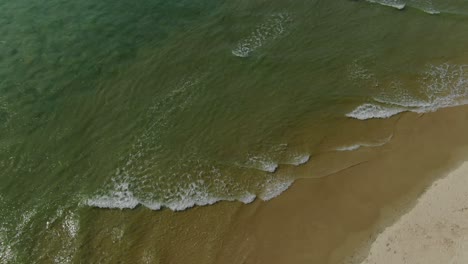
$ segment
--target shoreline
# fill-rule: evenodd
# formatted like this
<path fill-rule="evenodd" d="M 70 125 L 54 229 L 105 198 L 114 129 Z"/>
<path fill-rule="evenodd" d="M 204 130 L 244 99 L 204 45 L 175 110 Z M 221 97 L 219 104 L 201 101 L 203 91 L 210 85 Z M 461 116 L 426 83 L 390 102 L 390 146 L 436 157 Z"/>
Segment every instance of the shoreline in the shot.
<path fill-rule="evenodd" d="M 250 245 L 253 249 L 247 255 L 245 263 L 359 263 L 366 256 L 365 252 L 383 228 L 398 220 L 400 216 L 413 207 L 418 197 L 437 179 L 442 178 L 451 170 L 468 157 L 465 150 L 468 142 L 464 137 L 468 131 L 468 125 L 460 121 L 467 120 L 467 106 L 459 106 L 425 114 L 405 113 L 386 122 L 393 127 L 393 139 L 389 143 L 378 148 L 369 148 L 347 153 L 330 153 L 329 159 L 324 154 L 318 159 L 329 160 L 330 164 L 324 167 L 322 162 L 312 159 L 311 163 L 297 169 L 301 175 L 312 175 L 296 181 L 290 189 L 277 198 L 267 203 L 255 203 L 256 209 L 239 209 L 240 213 L 252 211 L 253 217 L 239 216 L 240 228 L 233 228 L 227 237 L 243 234 L 243 238 L 233 242 L 227 242 L 232 246 L 253 240 L 257 242 Z M 228 261 L 235 256 L 221 248 L 221 257 L 212 263 L 234 263 Z M 338 165 L 335 159 L 339 154 Z M 247 232 L 241 229 L 248 226 Z"/>
<path fill-rule="evenodd" d="M 162 263 L 230 263 L 236 264 L 265 263 L 325 263 L 361 263 L 374 241 L 385 227 L 390 226 L 415 205 L 417 200 L 433 182 L 466 160 L 468 156 L 468 121 L 468 106 L 457 106 L 422 115 L 414 113 L 405 113 L 387 120 L 356 122 L 351 134 L 356 134 L 377 129 L 380 135 L 393 131 L 392 139 L 387 144 L 373 148 L 363 148 L 353 151 L 327 151 L 342 143 L 343 139 L 332 136 L 324 141 L 320 147 L 322 154 L 311 158 L 310 162 L 298 167 L 291 166 L 279 169 L 277 173 L 301 175 L 288 190 L 279 196 L 267 202 L 256 200 L 248 205 L 237 202 L 220 202 L 209 206 L 197 207 L 181 212 L 173 212 L 167 209 L 155 211 L 139 207 L 133 210 L 108 210 L 92 209 L 87 224 L 94 227 L 107 227 L 101 230 L 92 230 L 82 238 L 90 242 L 81 251 L 92 252 L 88 256 L 91 262 L 120 260 L 133 262 L 146 259 L 158 260 Z M 127 247 L 128 254 L 104 254 L 105 249 L 113 248 L 114 239 L 107 234 L 114 234 L 120 225 L 130 226 L 133 231 L 125 235 L 125 240 L 133 242 Z M 348 135 L 343 141 L 350 140 Z"/>
<path fill-rule="evenodd" d="M 381 263 L 425 263 L 429 264 L 444 263 L 462 264 L 468 262 L 468 217 L 468 188 L 468 162 L 465 162 L 458 168 L 451 172 L 446 176 L 434 182 L 418 200 L 413 208 L 392 225 L 385 229 L 372 244 L 366 259 L 360 264 Z"/>

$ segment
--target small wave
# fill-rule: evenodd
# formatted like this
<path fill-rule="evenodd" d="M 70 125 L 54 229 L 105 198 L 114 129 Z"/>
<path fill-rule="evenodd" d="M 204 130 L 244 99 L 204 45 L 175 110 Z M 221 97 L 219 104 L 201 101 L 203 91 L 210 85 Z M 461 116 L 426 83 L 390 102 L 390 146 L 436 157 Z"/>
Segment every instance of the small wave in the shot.
<path fill-rule="evenodd" d="M 129 188 L 129 184 L 124 183 L 117 186 L 117 190 L 110 191 L 110 194 L 96 196 L 85 200 L 84 205 L 92 207 L 112 209 L 133 209 L 140 205 L 152 210 L 159 210 L 163 208 L 168 208 L 173 211 L 182 211 L 195 206 L 202 206 L 211 205 L 221 201 L 238 201 L 247 204 L 253 202 L 257 197 L 256 195 L 247 191 L 240 195 L 234 197 L 228 196 L 223 197 L 213 195 L 205 191 L 201 192 L 199 187 L 191 184 L 189 189 L 180 191 L 178 195 L 178 199 L 167 201 L 156 201 L 146 198 L 137 198 Z M 283 179 L 272 177 L 262 183 L 258 197 L 265 202 L 278 196 L 290 187 L 294 180 L 292 179 Z"/>
<path fill-rule="evenodd" d="M 432 15 L 440 14 L 441 12 L 435 8 L 432 0 L 408 0 L 408 5 L 426 13 Z"/>
<path fill-rule="evenodd" d="M 125 204 L 117 200 L 111 200 L 106 197 L 96 197 L 92 199 L 87 199 L 86 205 L 105 209 L 135 209 L 139 204 L 151 210 L 160 210 L 163 208 L 168 208 L 173 211 L 181 211 L 197 206 L 205 206 L 214 204 L 220 201 L 231 201 L 229 202 L 238 201 L 247 204 L 253 202 L 257 196 L 253 194 L 248 193 L 243 196 L 236 198 L 211 197 L 211 196 L 203 197 L 205 198 L 200 197 L 196 199 L 190 199 L 186 197 L 181 197 L 181 199 L 176 201 L 166 202 L 161 202 L 142 199 L 135 199 L 130 203 Z"/>
<path fill-rule="evenodd" d="M 302 165 L 306 163 L 310 160 L 310 155 L 308 154 L 302 154 L 294 156 L 293 156 L 289 162 L 286 163 L 291 165 L 298 166 Z"/>
<path fill-rule="evenodd" d="M 429 8 L 428 9 L 424 8 L 423 9 L 419 9 L 422 11 L 428 14 L 432 15 L 436 15 L 441 13 L 441 11 L 435 9 Z"/>
<path fill-rule="evenodd" d="M 420 80 L 421 86 L 419 90 L 422 96 L 411 95 L 408 91 L 395 92 L 395 87 L 392 87 L 393 94 L 383 94 L 372 99 L 375 102 L 362 104 L 346 115 L 348 117 L 363 120 L 379 118 L 388 118 L 399 113 L 408 112 L 422 113 L 433 112 L 442 108 L 450 107 L 468 104 L 468 65 L 457 65 L 443 64 L 438 66 L 433 65 L 429 67 L 429 70 L 425 72 L 422 79 Z"/>
<path fill-rule="evenodd" d="M 290 21 L 290 17 L 286 14 L 281 13 L 274 15 L 264 23 L 259 26 L 246 38 L 242 40 L 238 43 L 236 48 L 232 50 L 232 55 L 239 57 L 247 57 L 253 52 L 264 45 L 268 42 L 276 39 L 282 35 L 285 31 L 285 24 Z"/>
<path fill-rule="evenodd" d="M 357 144 L 345 146 L 339 147 L 335 149 L 338 151 L 351 151 L 356 150 L 362 147 L 364 145 L 360 143 Z"/>
<path fill-rule="evenodd" d="M 343 146 L 337 148 L 334 150 L 341 151 L 353 151 L 358 149 L 362 147 L 379 147 L 384 145 L 388 143 L 392 139 L 393 135 L 390 135 L 390 136 L 382 140 L 375 142 L 363 143 L 359 143 L 351 145 Z"/>
<path fill-rule="evenodd" d="M 144 201 L 140 202 L 140 204 L 151 210 L 159 210 L 165 207 L 170 209 L 173 211 L 181 211 L 197 206 L 202 206 L 211 205 L 216 203 L 220 201 L 231 201 L 229 202 L 238 201 L 247 204 L 253 202 L 256 197 L 254 194 L 246 193 L 245 195 L 237 198 L 228 198 L 212 197 L 207 195 L 206 197 L 200 197 L 196 199 L 189 199 L 186 197 L 183 199 L 176 201 L 169 202 L 165 203 L 153 201 Z"/>
<path fill-rule="evenodd" d="M 85 203 L 89 206 L 101 208 L 122 209 L 132 209 L 139 205 L 140 202 L 134 197 L 133 192 L 129 190 L 129 184 L 125 182 L 116 185 L 113 191 L 106 195 L 101 195 L 87 200 Z"/>
<path fill-rule="evenodd" d="M 440 14 L 441 12 L 435 8 L 431 0 L 409 0 L 405 1 L 401 0 L 367 0 L 367 2 L 379 4 L 385 6 L 387 6 L 401 10 L 408 6 L 419 10 L 428 14 L 433 15 Z"/>
<path fill-rule="evenodd" d="M 266 201 L 270 200 L 278 196 L 288 189 L 292 184 L 295 181 L 291 179 L 276 179 L 272 178 L 272 179 L 268 181 L 264 189 L 260 195 L 259 196 L 260 200 Z"/>
<path fill-rule="evenodd" d="M 402 112 L 408 111 L 407 109 L 398 107 L 391 107 L 383 106 L 376 104 L 367 103 L 359 106 L 351 112 L 345 115 L 349 117 L 361 120 L 365 120 L 375 118 L 387 118 Z"/>
<path fill-rule="evenodd" d="M 369 2 L 391 7 L 401 10 L 405 8 L 406 4 L 406 3 L 400 0 L 366 0 Z"/>
<path fill-rule="evenodd" d="M 245 165 L 244 165 L 240 167 L 244 167 L 251 168 L 263 171 L 272 173 L 276 171 L 278 167 L 277 163 L 267 158 L 259 156 L 250 156 L 248 160 Z"/>

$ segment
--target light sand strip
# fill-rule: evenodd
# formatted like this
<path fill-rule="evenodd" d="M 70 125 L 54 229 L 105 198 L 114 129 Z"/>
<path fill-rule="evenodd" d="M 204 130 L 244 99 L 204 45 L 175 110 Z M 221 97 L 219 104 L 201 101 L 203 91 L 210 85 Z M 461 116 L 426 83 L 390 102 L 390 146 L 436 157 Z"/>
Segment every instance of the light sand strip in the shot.
<path fill-rule="evenodd" d="M 403 263 L 420 264 L 464 264 L 468 263 L 468 161 L 459 168 L 451 173 L 446 177 L 435 182 L 420 198 L 414 208 L 404 215 L 394 224 L 383 231 L 372 245 L 368 256 L 362 264 L 376 263 L 381 264 L 389 263 L 396 264 Z"/>

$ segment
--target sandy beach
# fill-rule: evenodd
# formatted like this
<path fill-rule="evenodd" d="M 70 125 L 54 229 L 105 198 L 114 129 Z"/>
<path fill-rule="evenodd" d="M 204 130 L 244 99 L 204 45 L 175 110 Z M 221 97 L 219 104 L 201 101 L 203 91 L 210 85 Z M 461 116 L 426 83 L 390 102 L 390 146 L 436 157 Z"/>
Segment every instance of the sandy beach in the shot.
<path fill-rule="evenodd" d="M 239 209 L 233 221 L 236 225 L 229 228 L 224 245 L 230 245 L 221 249 L 217 259 L 212 263 L 360 263 L 367 254 L 369 246 L 383 229 L 398 220 L 400 216 L 413 207 L 417 199 L 435 180 L 444 176 L 466 158 L 465 146 L 468 142 L 464 135 L 468 133 L 466 107 L 457 107 L 423 115 L 408 113 L 388 124 L 395 126 L 393 140 L 380 148 L 365 148 L 337 159 L 345 165 L 337 163 L 329 164 L 330 168 L 324 168 L 317 163 L 311 163 L 301 168 L 303 175 L 317 175 L 317 172 L 325 172 L 321 178 L 298 180 L 292 188 L 277 198 L 266 203 L 259 202 Z M 236 245 L 244 245 L 246 252 L 237 252 L 235 255 L 246 255 L 244 262 L 232 262 L 234 255 L 228 248 L 236 248 Z"/>
<path fill-rule="evenodd" d="M 445 177 L 435 182 L 418 200 L 416 206 L 403 216 L 394 224 L 383 231 L 372 245 L 368 257 L 361 264 L 382 263 L 410 263 L 415 264 L 419 263 L 429 264 L 444 263 L 457 264 L 468 263 L 468 161 Z"/>
<path fill-rule="evenodd" d="M 468 208 L 464 176 L 468 170 L 468 40 L 468 0 L 403 0 L 283 1 L 279 0 L 203 1 L 60 1 L 14 0 L 0 3 L 0 264 L 32 263 L 229 264 L 307 264 L 466 263 Z"/>

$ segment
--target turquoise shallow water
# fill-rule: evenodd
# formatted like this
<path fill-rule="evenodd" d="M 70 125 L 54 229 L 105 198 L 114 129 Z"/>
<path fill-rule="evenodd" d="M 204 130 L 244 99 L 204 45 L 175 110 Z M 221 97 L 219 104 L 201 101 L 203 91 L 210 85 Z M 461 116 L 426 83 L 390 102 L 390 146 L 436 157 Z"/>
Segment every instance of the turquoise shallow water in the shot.
<path fill-rule="evenodd" d="M 345 120 L 383 118 L 406 111 L 427 112 L 443 107 L 464 104 L 466 96 L 466 39 L 468 4 L 464 1 L 298 1 L 294 2 L 276 1 L 144 1 L 134 2 L 89 0 L 80 2 L 19 0 L 0 1 L 0 261 L 6 263 L 26 263 L 39 260 L 61 263 L 76 261 L 75 249 L 86 243 L 79 236 L 85 231 L 80 219 L 96 208 L 130 209 L 140 205 L 155 210 L 164 206 L 177 211 L 222 200 L 249 202 L 256 198 L 269 200 L 288 188 L 295 178 L 307 176 L 277 173 L 282 166 L 297 166 L 314 160 L 319 142 Z M 48 230 L 53 225 L 64 227 L 52 237 Z M 54 243 L 47 244 L 43 238 L 53 237 Z"/>

